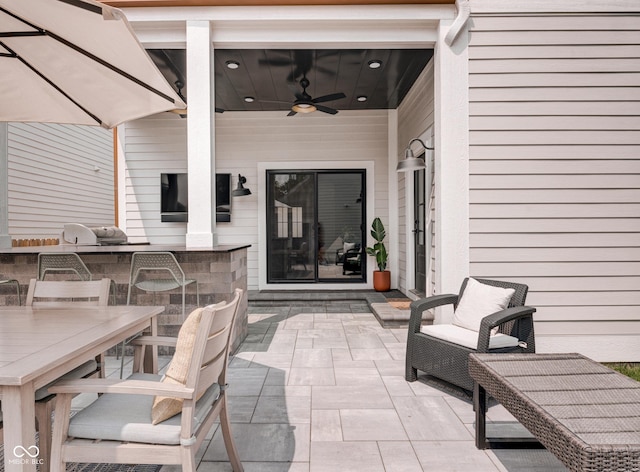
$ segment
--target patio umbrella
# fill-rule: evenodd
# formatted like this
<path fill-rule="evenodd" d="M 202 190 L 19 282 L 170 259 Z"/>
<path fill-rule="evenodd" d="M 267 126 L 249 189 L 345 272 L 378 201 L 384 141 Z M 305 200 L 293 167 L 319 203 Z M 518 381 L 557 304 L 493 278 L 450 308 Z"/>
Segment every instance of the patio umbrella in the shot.
<path fill-rule="evenodd" d="M 121 10 L 104 5 L 92 0 L 0 0 L 0 121 L 21 122 L 48 122 L 102 126 L 109 129 L 123 122 L 173 109 L 182 109 L 187 107 L 159 71 L 138 40 Z"/>

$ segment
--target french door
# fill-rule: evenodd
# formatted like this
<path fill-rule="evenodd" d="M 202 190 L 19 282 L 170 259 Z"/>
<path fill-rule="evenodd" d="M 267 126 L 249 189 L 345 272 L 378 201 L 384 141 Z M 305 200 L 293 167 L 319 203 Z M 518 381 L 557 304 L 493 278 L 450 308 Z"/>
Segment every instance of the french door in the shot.
<path fill-rule="evenodd" d="M 427 250 L 426 225 L 425 221 L 426 211 L 425 169 L 414 172 L 414 235 L 415 287 L 414 293 L 421 297 L 424 297 L 427 283 Z"/>
<path fill-rule="evenodd" d="M 366 273 L 366 259 L 363 246 L 365 221 L 365 170 L 274 170 L 267 172 L 267 277 L 268 283 L 305 282 L 362 282 Z"/>

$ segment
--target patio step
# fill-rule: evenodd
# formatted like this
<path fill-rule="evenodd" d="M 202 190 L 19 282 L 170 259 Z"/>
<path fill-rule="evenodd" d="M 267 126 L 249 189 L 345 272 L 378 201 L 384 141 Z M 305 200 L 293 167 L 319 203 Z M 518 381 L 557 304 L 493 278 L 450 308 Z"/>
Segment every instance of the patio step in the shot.
<path fill-rule="evenodd" d="M 248 291 L 249 306 L 280 306 L 284 305 L 295 306 L 307 306 L 311 307 L 359 303 L 368 305 L 369 310 L 376 316 L 382 327 L 407 327 L 411 310 L 397 308 L 389 303 L 389 299 L 405 299 L 409 301 L 402 293 L 396 290 L 384 293 L 370 290 L 352 290 L 330 291 L 311 290 L 307 291 L 265 290 L 261 291 Z"/>

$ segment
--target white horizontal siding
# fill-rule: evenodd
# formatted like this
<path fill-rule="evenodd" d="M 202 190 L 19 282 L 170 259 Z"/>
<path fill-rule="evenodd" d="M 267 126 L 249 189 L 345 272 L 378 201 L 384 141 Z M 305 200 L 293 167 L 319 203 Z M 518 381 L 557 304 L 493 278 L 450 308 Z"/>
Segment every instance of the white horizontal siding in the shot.
<path fill-rule="evenodd" d="M 470 43 L 470 254 L 472 275 L 521 281 L 530 287 L 527 303 L 537 308 L 538 351 L 578 350 L 599 360 L 640 361 L 640 115 L 640 17 L 636 15 L 575 14 L 555 15 L 551 14 L 519 15 L 502 12 L 491 15 L 488 2 L 483 0 L 472 4 Z"/>
<path fill-rule="evenodd" d="M 325 167 L 321 162 L 340 161 L 375 161 L 375 189 L 368 189 L 370 198 L 375 198 L 375 214 L 386 221 L 388 214 L 387 153 L 388 118 L 386 110 L 357 112 L 343 111 L 334 116 L 317 113 L 306 116 L 287 117 L 284 112 L 226 112 L 215 116 L 215 138 L 216 142 L 215 165 L 216 173 L 232 173 L 232 187 L 235 188 L 239 173 L 248 179 L 245 186 L 253 192 L 250 196 L 232 198 L 231 223 L 217 223 L 216 230 L 219 244 L 251 244 L 248 253 L 248 289 L 257 289 L 259 285 L 258 274 L 259 253 L 262 243 L 258 237 L 258 199 L 266 197 L 258 192 L 264 189 L 265 175 L 258 175 L 257 166 L 259 162 L 290 161 L 292 169 L 296 169 L 296 163 L 318 162 L 318 167 Z M 160 223 L 160 198 L 159 177 L 162 172 L 187 172 L 186 143 L 186 120 L 170 114 L 161 114 L 127 124 L 125 141 L 126 163 L 126 224 L 129 237 L 155 244 L 180 244 L 185 242 L 186 223 Z"/>
<path fill-rule="evenodd" d="M 76 222 L 91 226 L 102 225 L 112 225 L 114 221 L 113 133 L 97 127 L 31 123 L 9 123 L 8 128 L 9 233 L 13 239 L 38 238 L 59 238 L 65 223 Z"/>

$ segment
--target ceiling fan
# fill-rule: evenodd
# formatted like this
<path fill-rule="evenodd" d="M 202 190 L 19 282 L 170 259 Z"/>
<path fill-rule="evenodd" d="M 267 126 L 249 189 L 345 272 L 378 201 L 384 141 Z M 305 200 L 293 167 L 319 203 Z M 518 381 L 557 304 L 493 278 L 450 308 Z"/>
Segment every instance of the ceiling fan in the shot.
<path fill-rule="evenodd" d="M 178 96 L 182 99 L 185 104 L 187 103 L 186 97 L 183 95 L 182 90 L 185 84 L 179 79 L 174 82 L 175 86 L 176 84 L 177 92 Z M 182 118 L 187 118 L 188 109 L 186 108 L 184 109 L 175 109 L 169 110 L 169 112 L 177 114 Z M 217 107 L 215 109 L 215 113 L 224 113 L 225 110 Z"/>
<path fill-rule="evenodd" d="M 319 111 L 333 115 L 337 114 L 338 110 L 319 104 L 327 102 L 346 98 L 345 94 L 341 92 L 326 95 L 314 98 L 306 91 L 310 84 L 310 82 L 304 75 L 299 82 L 302 87 L 302 92 L 295 92 L 295 100 L 291 105 L 291 110 L 287 116 L 293 116 L 299 113 L 307 114 L 315 111 Z M 264 100 L 259 100 L 264 102 L 285 103 L 289 103 L 291 102 Z"/>

